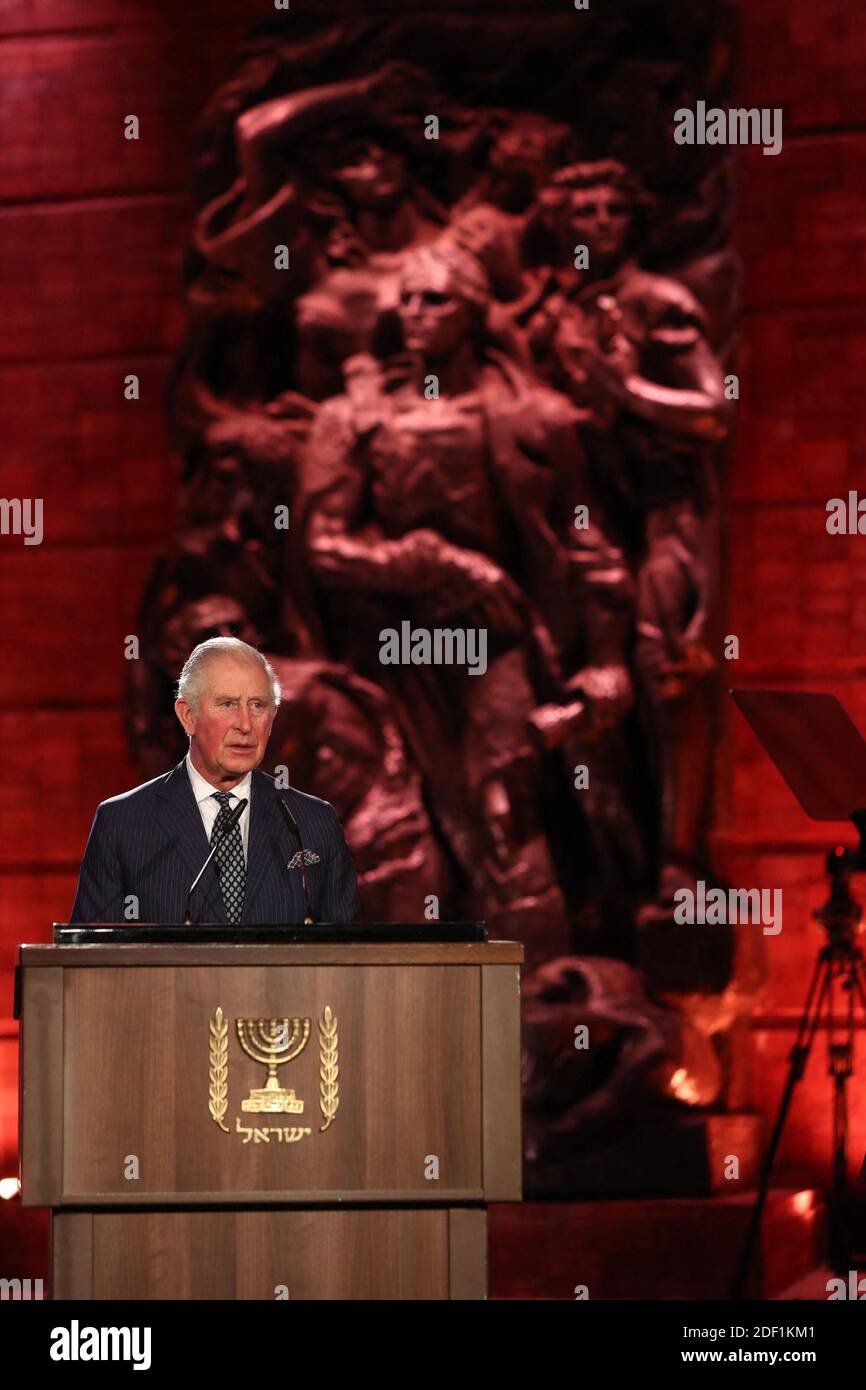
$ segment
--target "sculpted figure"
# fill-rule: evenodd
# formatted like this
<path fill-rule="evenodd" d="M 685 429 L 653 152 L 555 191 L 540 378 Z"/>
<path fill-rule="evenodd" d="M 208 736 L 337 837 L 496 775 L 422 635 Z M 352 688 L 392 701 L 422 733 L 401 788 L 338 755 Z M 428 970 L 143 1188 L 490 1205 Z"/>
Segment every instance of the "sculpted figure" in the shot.
<path fill-rule="evenodd" d="M 525 264 L 524 243 L 528 224 L 536 214 L 538 195 L 573 148 L 574 138 L 568 127 L 532 112 L 491 111 L 474 114 L 474 124 L 481 125 L 484 140 L 478 175 L 451 210 L 449 229 L 454 242 L 472 253 L 483 265 L 496 298 L 509 304 L 512 317 L 518 317 L 525 296 L 532 294 L 533 278 Z M 517 351 L 522 351 L 521 337 L 516 336 Z"/>
<path fill-rule="evenodd" d="M 283 702 L 275 723 L 271 752 L 273 763 L 288 767 L 292 782 L 304 780 L 312 792 L 332 804 L 342 822 L 356 867 L 367 922 L 422 921 L 427 911 L 426 896 L 434 892 L 445 904 L 453 887 L 450 865 L 434 833 L 424 801 L 420 775 L 409 757 L 393 709 L 383 690 L 335 663 L 272 658 L 283 692 Z"/>
<path fill-rule="evenodd" d="M 506 565 L 523 568 L 566 598 L 558 614 L 564 633 L 576 620 L 576 578 L 546 521 L 542 504 L 574 463 L 576 443 L 572 410 L 564 399 L 533 384 L 485 336 L 489 285 L 477 261 L 447 241 L 409 256 L 399 280 L 398 314 L 407 356 L 403 370 L 390 380 L 373 359 L 350 364 L 364 380 L 364 390 L 325 401 L 311 432 L 301 481 L 309 562 L 325 595 L 339 596 L 341 656 L 352 668 L 386 685 L 395 699 L 430 796 L 433 814 L 474 891 L 467 901 L 486 901 L 490 919 L 518 933 L 536 960 L 550 953 L 554 942 L 568 940 L 567 917 L 538 807 L 539 756 L 527 726 L 541 690 L 551 696 L 561 692 L 557 642 Z M 474 677 L 464 669 L 379 665 L 380 632 L 403 622 L 484 628 L 489 651 L 485 673 Z"/>
<path fill-rule="evenodd" d="M 420 69 L 395 61 L 364 77 L 273 98 L 240 113 L 235 124 L 238 176 L 231 189 L 205 207 L 196 224 L 195 245 L 203 257 L 252 287 L 261 302 L 292 302 L 296 340 L 296 383 L 300 390 L 317 399 L 342 389 L 341 366 L 346 357 L 371 348 L 383 313 L 393 304 L 395 280 L 405 249 L 436 237 L 447 223 L 446 209 L 410 176 L 410 167 L 418 161 L 428 80 Z M 399 118 L 399 108 L 408 102 L 414 108 L 407 135 Z M 289 266 L 278 264 L 275 247 L 289 248 Z"/>
<path fill-rule="evenodd" d="M 713 490 L 707 447 L 725 436 L 727 416 L 722 367 L 707 343 L 707 324 L 700 304 L 679 280 L 642 270 L 633 256 L 646 198 L 622 164 L 610 160 L 569 166 L 557 172 L 542 198 L 542 219 L 554 244 L 553 264 L 540 286 L 538 307 L 529 317 L 529 334 L 535 359 L 547 378 L 569 394 L 583 413 L 582 431 L 597 498 L 631 562 L 636 582 L 634 665 L 639 680 L 650 749 L 656 754 L 661 814 L 661 895 L 664 899 L 695 866 L 706 804 L 711 727 L 707 676 L 714 664 L 705 644 L 712 548 Z"/>
<path fill-rule="evenodd" d="M 526 980 L 522 993 L 523 1009 L 524 1184 L 536 1197 L 572 1189 L 583 1180 L 600 1189 L 605 1185 L 604 1161 L 593 1157 L 596 1144 L 609 1149 L 634 1143 L 635 1132 L 657 1130 L 670 1120 L 672 1103 L 695 1110 L 715 1104 L 723 1085 L 723 1069 L 713 1045 L 710 1028 L 696 1023 L 693 1010 L 676 1013 L 648 994 L 643 976 L 625 961 L 585 956 L 549 961 Z"/>

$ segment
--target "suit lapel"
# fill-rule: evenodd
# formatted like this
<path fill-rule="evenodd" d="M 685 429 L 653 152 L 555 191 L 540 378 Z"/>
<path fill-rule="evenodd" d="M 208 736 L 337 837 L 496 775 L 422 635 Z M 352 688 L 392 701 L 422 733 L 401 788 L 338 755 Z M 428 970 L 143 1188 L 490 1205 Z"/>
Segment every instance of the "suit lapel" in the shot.
<path fill-rule="evenodd" d="M 188 883 L 192 883 L 208 855 L 210 846 L 183 759 L 168 775 L 157 792 L 162 808 L 162 819 L 166 832 L 174 841 L 188 871 Z M 204 874 L 193 896 L 192 909 L 193 918 L 214 920 L 226 924 L 226 916 L 218 879 L 212 862 Z"/>
<path fill-rule="evenodd" d="M 242 922 L 252 923 L 258 920 L 259 904 L 264 897 L 268 879 L 282 868 L 279 856 L 280 832 L 284 829 L 275 802 L 274 786 L 270 779 L 255 769 L 252 775 L 251 815 L 247 851 L 247 877 Z"/>

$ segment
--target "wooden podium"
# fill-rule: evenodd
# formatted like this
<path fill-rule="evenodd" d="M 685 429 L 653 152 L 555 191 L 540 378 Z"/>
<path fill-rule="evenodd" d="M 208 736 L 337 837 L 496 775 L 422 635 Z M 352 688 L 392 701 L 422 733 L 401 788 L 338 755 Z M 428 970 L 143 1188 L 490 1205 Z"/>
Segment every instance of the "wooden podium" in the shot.
<path fill-rule="evenodd" d="M 521 1198 L 519 969 L 523 948 L 515 944 L 240 944 L 28 945 L 20 949 L 22 1203 L 52 1208 L 52 1297 L 62 1299 L 473 1299 L 486 1297 L 487 1203 Z"/>

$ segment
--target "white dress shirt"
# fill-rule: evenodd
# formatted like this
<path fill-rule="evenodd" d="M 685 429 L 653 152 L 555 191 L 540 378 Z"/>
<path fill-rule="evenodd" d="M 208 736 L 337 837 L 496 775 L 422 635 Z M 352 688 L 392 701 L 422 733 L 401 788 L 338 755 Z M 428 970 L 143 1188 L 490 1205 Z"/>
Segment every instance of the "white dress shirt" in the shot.
<path fill-rule="evenodd" d="M 220 803 L 214 798 L 214 793 L 222 789 L 211 785 L 193 766 L 188 752 L 185 761 L 193 792 L 201 814 L 208 842 L 210 842 L 213 827 L 220 809 Z M 241 817 L 239 822 L 245 863 L 249 857 L 247 853 L 251 803 L 251 770 L 228 794 L 235 799 L 229 802 L 229 810 L 234 809 L 238 801 L 246 798 L 248 804 Z"/>

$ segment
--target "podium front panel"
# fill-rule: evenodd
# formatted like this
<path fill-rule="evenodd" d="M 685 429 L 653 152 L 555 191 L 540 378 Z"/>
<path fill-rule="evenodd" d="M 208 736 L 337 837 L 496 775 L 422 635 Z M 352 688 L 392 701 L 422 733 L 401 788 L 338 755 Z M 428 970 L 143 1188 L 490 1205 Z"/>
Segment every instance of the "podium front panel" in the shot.
<path fill-rule="evenodd" d="M 425 1207 L 286 1208 L 279 1210 L 153 1210 L 55 1212 L 52 1223 L 53 1267 L 52 1298 L 73 1300 L 210 1299 L 369 1300 L 484 1299 L 487 1286 L 487 1222 L 485 1209 Z"/>
<path fill-rule="evenodd" d="M 467 1203 L 520 1198 L 518 970 L 488 945 L 403 950 L 279 948 L 119 948 L 108 955 L 100 948 L 31 948 L 35 969 L 23 971 L 23 1201 L 60 1207 L 345 1202 Z M 55 972 L 44 967 L 45 958 L 59 961 Z"/>

